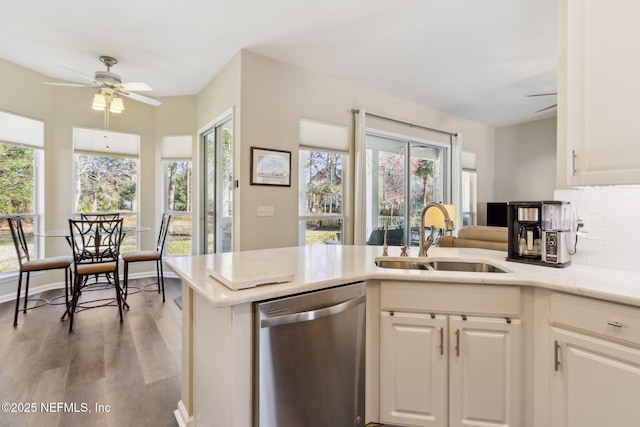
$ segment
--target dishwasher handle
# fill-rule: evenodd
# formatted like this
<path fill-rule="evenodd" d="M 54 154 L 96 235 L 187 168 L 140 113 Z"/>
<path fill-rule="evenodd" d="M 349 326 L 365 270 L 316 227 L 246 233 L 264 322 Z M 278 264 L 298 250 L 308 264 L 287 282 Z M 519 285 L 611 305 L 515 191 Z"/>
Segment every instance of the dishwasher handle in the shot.
<path fill-rule="evenodd" d="M 362 295 L 357 297 L 350 299 L 335 305 L 315 310 L 289 314 L 262 319 L 260 323 L 261 328 L 283 325 L 293 323 L 308 321 L 334 315 L 340 313 L 365 301 L 367 295 Z"/>

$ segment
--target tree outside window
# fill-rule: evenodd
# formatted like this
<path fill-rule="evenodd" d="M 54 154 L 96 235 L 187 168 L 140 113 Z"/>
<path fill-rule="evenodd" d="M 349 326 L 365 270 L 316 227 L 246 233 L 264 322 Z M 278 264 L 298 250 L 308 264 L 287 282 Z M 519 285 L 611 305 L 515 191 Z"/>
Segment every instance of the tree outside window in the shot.
<path fill-rule="evenodd" d="M 192 252 L 192 190 L 191 186 L 192 178 L 192 162 L 188 160 L 166 160 L 164 163 L 165 167 L 166 183 L 166 204 L 165 208 L 166 212 L 172 214 L 167 241 L 167 255 L 190 255 Z"/>
<path fill-rule="evenodd" d="M 35 213 L 36 169 L 36 157 L 39 150 L 32 148 L 0 143 L 0 190 L 0 214 L 7 215 L 18 214 L 23 215 L 22 221 L 31 254 L 35 255 L 33 236 Z M 0 225 L 0 274 L 16 271 L 19 267 L 15 252 L 14 245 L 7 221 L 1 220 Z"/>
<path fill-rule="evenodd" d="M 301 178 L 305 181 L 300 184 L 304 186 L 304 197 L 301 201 L 300 206 L 301 233 L 304 233 L 304 244 L 308 245 L 319 244 L 333 244 L 342 242 L 343 208 L 343 169 L 344 155 L 340 153 L 312 150 L 300 150 L 300 158 Z"/>
<path fill-rule="evenodd" d="M 83 153 L 75 153 L 75 212 L 119 212 L 123 219 L 123 227 L 133 227 L 137 226 L 138 202 L 138 168 L 139 162 L 137 158 L 87 154 Z M 127 233 L 121 247 L 121 251 L 135 250 L 137 246 L 137 238 L 136 233 Z"/>

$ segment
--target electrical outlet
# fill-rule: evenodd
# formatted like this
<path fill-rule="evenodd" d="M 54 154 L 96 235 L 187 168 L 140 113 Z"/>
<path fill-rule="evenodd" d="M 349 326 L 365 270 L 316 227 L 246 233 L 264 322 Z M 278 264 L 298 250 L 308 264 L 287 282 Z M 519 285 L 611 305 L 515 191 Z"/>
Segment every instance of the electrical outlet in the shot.
<path fill-rule="evenodd" d="M 274 216 L 274 210 L 273 206 L 258 206 L 258 216 L 261 217 Z"/>

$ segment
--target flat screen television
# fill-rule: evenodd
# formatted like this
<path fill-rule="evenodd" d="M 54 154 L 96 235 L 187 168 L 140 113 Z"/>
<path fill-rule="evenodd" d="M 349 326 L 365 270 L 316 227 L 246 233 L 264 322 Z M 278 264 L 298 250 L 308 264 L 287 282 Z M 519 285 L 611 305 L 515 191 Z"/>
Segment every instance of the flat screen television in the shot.
<path fill-rule="evenodd" d="M 507 202 L 487 202 L 487 226 L 494 226 L 507 227 Z"/>

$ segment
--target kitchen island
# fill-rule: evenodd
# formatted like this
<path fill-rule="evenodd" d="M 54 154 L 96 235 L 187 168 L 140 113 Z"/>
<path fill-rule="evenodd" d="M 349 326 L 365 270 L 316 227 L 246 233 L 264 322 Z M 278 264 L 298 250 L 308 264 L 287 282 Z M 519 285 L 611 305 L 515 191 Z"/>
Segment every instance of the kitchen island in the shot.
<path fill-rule="evenodd" d="M 505 261 L 506 252 L 477 249 L 449 248 L 430 248 L 429 260 L 451 259 L 492 263 L 508 272 L 504 273 L 486 273 L 389 269 L 376 267 L 375 261 L 382 253 L 382 247 L 360 246 L 320 245 L 175 258 L 166 261 L 183 281 L 183 327 L 182 398 L 175 413 L 180 425 L 246 427 L 252 426 L 252 352 L 253 302 L 266 300 L 356 282 L 367 282 L 367 397 L 366 422 L 379 420 L 379 333 L 380 283 L 413 282 L 428 286 L 433 283 L 442 286 L 494 286 L 502 288 L 515 287 L 522 290 L 523 350 L 535 349 L 535 353 L 544 355 L 549 351 L 547 341 L 550 332 L 538 333 L 539 327 L 549 328 L 548 311 L 550 294 L 557 293 L 576 295 L 640 308 L 640 287 L 634 272 L 576 265 L 560 269 Z M 548 367 L 546 362 L 536 362 L 533 352 L 523 357 L 523 398 L 529 398 L 533 403 L 522 408 L 523 425 L 548 426 L 549 403 L 533 397 L 544 393 L 550 381 L 535 379 L 535 372 Z M 262 276 L 265 281 L 291 279 L 282 283 L 263 284 L 246 288 L 260 282 Z M 400 248 L 393 247 L 388 250 L 393 257 L 400 255 Z M 410 248 L 409 256 L 417 256 L 417 248 Z"/>

